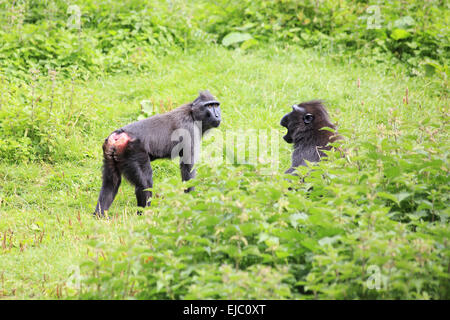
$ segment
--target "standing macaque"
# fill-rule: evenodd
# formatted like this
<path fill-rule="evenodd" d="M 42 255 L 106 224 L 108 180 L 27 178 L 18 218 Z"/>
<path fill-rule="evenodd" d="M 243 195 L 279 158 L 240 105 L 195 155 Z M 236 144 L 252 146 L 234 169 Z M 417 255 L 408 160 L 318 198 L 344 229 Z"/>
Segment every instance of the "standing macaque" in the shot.
<path fill-rule="evenodd" d="M 122 175 L 135 186 L 135 193 L 138 206 L 144 208 L 150 204 L 151 191 L 145 190 L 153 187 L 151 161 L 158 159 L 170 159 L 180 156 L 180 167 L 182 180 L 187 181 L 196 176 L 193 167 L 198 156 L 200 139 L 208 129 L 218 127 L 221 121 L 220 103 L 215 99 L 209 91 L 205 90 L 199 93 L 198 97 L 192 102 L 181 106 L 164 114 L 155 115 L 143 120 L 132 123 L 112 132 L 105 140 L 103 147 L 103 182 L 94 214 L 102 216 L 110 207 L 116 195 L 121 182 Z M 186 191 L 192 191 L 192 187 Z"/>
<path fill-rule="evenodd" d="M 295 172 L 295 168 L 301 165 L 306 166 L 305 160 L 312 162 L 317 162 L 326 155 L 322 150 L 330 150 L 331 146 L 328 144 L 342 138 L 331 131 L 323 130 L 324 126 L 335 130 L 335 126 L 331 122 L 328 114 L 321 101 L 313 101 L 305 102 L 291 106 L 293 110 L 282 118 L 280 125 L 288 129 L 287 134 L 283 137 L 286 142 L 294 144 L 294 150 L 292 154 L 292 165 L 285 173 L 291 174 Z"/>

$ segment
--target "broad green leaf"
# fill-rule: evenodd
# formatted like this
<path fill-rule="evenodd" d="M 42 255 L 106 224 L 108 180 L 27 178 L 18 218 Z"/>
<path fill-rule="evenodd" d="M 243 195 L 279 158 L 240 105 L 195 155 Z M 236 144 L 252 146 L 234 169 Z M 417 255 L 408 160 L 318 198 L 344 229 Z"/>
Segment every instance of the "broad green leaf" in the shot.
<path fill-rule="evenodd" d="M 390 200 L 396 203 L 397 204 L 398 204 L 398 200 L 396 196 L 392 194 L 385 192 L 378 192 L 377 195 L 379 197 Z"/>
<path fill-rule="evenodd" d="M 242 42 L 248 40 L 252 39 L 252 36 L 249 34 L 247 33 L 234 32 L 227 34 L 222 40 L 222 44 L 225 46 L 229 46 L 233 44 Z"/>
<path fill-rule="evenodd" d="M 410 38 L 410 33 L 407 31 L 403 29 L 395 29 L 391 34 L 391 38 L 395 40 L 399 40 L 408 38 L 409 36 Z"/>

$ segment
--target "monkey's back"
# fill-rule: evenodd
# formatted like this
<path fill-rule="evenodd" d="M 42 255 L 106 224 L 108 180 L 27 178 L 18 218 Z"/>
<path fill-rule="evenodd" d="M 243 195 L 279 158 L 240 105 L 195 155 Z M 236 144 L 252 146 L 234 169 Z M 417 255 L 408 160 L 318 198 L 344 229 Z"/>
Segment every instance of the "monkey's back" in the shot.
<path fill-rule="evenodd" d="M 170 158 L 173 147 L 177 142 L 175 141 L 171 141 L 172 132 L 177 128 L 183 127 L 188 130 L 190 130 L 191 122 L 188 105 L 183 105 L 173 110 L 163 114 L 158 114 L 142 120 L 137 121 L 122 127 L 119 130 L 126 132 L 130 137 L 136 141 L 135 143 L 140 145 L 150 156 L 151 160 L 163 158 Z M 182 126 L 185 122 L 189 124 Z"/>

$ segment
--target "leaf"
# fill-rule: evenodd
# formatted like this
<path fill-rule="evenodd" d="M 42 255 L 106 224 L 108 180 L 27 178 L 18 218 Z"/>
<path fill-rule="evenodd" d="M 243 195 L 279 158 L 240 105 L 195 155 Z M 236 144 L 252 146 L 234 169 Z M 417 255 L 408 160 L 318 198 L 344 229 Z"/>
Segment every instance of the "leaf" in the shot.
<path fill-rule="evenodd" d="M 279 244 L 279 238 L 277 237 L 271 236 L 266 240 L 264 241 L 267 246 L 270 247 L 275 246 Z"/>
<path fill-rule="evenodd" d="M 263 242 L 269 238 L 269 235 L 266 233 L 261 233 L 260 232 L 259 237 L 258 243 Z"/>
<path fill-rule="evenodd" d="M 397 200 L 398 198 L 398 203 L 399 203 L 405 199 L 411 196 L 411 193 L 405 192 L 401 192 L 397 194 L 396 193 Z"/>
<path fill-rule="evenodd" d="M 377 195 L 379 197 L 390 200 L 396 203 L 397 204 L 399 204 L 396 196 L 385 192 L 378 192 Z"/>
<path fill-rule="evenodd" d="M 438 62 L 434 60 L 430 59 L 426 59 L 422 64 L 424 66 L 425 72 L 427 76 L 431 76 L 439 70 L 442 69 L 442 68 Z"/>
<path fill-rule="evenodd" d="M 400 202 L 411 196 L 411 193 L 406 192 L 402 192 L 395 194 L 395 195 L 384 192 L 379 192 L 378 191 L 377 196 L 383 198 L 388 199 L 394 202 L 398 205 L 400 205 Z"/>
<path fill-rule="evenodd" d="M 249 34 L 247 33 L 233 32 L 228 34 L 223 38 L 222 43 L 225 46 L 229 46 L 233 44 L 238 43 L 252 39 L 252 36 Z"/>
<path fill-rule="evenodd" d="M 425 209 L 432 209 L 432 203 L 426 200 L 422 200 L 421 202 L 420 200 L 420 204 L 416 210 L 417 211 L 419 211 Z"/>
<path fill-rule="evenodd" d="M 254 46 L 258 45 L 258 41 L 254 39 L 250 39 L 245 41 L 241 44 L 241 49 L 244 50 L 245 50 Z"/>
<path fill-rule="evenodd" d="M 317 241 L 314 239 L 306 239 L 302 241 L 301 240 L 301 245 L 313 252 L 317 249 Z"/>
<path fill-rule="evenodd" d="M 405 39 L 409 37 L 410 37 L 411 34 L 407 31 L 403 29 L 396 29 L 392 32 L 391 37 L 392 39 L 397 40 Z"/>
<path fill-rule="evenodd" d="M 257 246 L 250 246 L 244 250 L 244 254 L 246 255 L 250 255 L 259 256 L 261 254 Z"/>
<path fill-rule="evenodd" d="M 295 213 L 290 216 L 290 221 L 293 227 L 296 228 L 298 225 L 298 220 L 304 220 L 308 219 L 308 215 L 302 212 L 298 213 Z"/>
<path fill-rule="evenodd" d="M 334 133 L 337 131 L 335 129 L 328 127 L 325 126 L 325 127 L 320 128 L 319 130 L 320 130 L 328 131 Z"/>
<path fill-rule="evenodd" d="M 288 251 L 280 250 L 276 250 L 275 253 L 278 258 L 283 259 L 291 255 Z"/>
<path fill-rule="evenodd" d="M 325 237 L 319 240 L 318 242 L 320 246 L 331 245 L 340 239 L 342 237 L 339 235 L 332 237 Z"/>
<path fill-rule="evenodd" d="M 394 178 L 400 175 L 401 174 L 401 170 L 400 167 L 396 166 L 389 166 L 384 169 L 384 174 L 385 174 L 387 178 Z"/>

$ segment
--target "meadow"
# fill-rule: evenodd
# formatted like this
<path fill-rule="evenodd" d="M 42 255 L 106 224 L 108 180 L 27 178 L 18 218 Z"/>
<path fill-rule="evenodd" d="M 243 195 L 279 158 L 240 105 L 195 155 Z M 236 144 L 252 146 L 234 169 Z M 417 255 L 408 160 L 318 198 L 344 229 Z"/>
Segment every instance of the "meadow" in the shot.
<path fill-rule="evenodd" d="M 425 57 L 426 64 L 396 60 L 387 53 L 378 53 L 369 57 L 360 50 L 350 54 L 325 46 L 311 46 L 289 40 L 265 41 L 262 32 L 257 44 L 248 39 L 225 45 L 221 42 L 187 44 L 187 37 L 166 46 L 161 42 L 156 50 L 138 50 L 127 39 L 113 33 L 112 49 L 100 63 L 86 47 L 55 66 L 43 63 L 52 61 L 49 47 L 30 36 L 22 36 L 24 56 L 19 57 L 7 52 L 20 33 L 1 33 L 0 67 L 0 189 L 0 299 L 450 299 L 449 154 L 449 112 L 446 58 Z M 187 183 L 181 182 L 177 161 L 155 161 L 152 165 L 154 172 L 154 199 L 142 216 L 137 216 L 133 186 L 123 183 L 106 219 L 99 219 L 92 216 L 101 184 L 102 142 L 113 130 L 154 113 L 165 112 L 194 99 L 201 89 L 209 89 L 221 103 L 223 121 L 217 131 L 223 134 L 249 130 L 269 133 L 278 141 L 277 166 L 268 170 L 264 164 L 229 163 L 225 160 L 237 145 L 225 141 L 223 161 L 203 161 L 197 166 L 198 178 Z M 289 178 L 282 173 L 290 166 L 291 147 L 281 139 L 286 130 L 278 124 L 293 103 L 322 98 L 344 141 L 320 163 L 297 169 L 302 179 Z M 65 41 L 78 41 L 93 34 L 95 26 L 83 33 L 64 34 Z M 26 16 L 22 29 L 48 28 Z M 214 136 L 204 139 L 203 148 L 213 147 L 217 142 Z M 121 40 L 135 55 L 119 54 Z M 38 15 L 40 6 L 31 1 L 25 9 L 35 8 L 34 15 Z M 213 34 L 215 24 L 198 25 Z M 94 10 L 93 1 L 85 1 L 85 11 Z M 195 185 L 197 190 L 187 194 L 182 191 L 188 186 Z M 31 49 L 41 50 L 42 58 L 36 58 Z"/>

